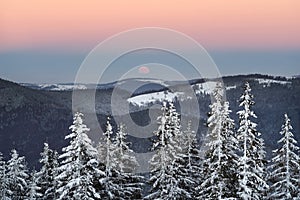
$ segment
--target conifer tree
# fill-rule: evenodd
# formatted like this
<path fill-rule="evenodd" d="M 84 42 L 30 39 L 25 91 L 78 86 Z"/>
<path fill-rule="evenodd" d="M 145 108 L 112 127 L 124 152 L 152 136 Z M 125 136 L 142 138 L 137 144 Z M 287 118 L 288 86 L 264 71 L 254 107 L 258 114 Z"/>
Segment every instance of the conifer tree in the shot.
<path fill-rule="evenodd" d="M 7 171 L 6 178 L 8 186 L 8 193 L 7 197 L 8 197 L 12 199 L 25 199 L 27 194 L 28 186 L 27 182 L 28 182 L 29 175 L 26 173 L 28 172 L 25 161 L 25 158 L 21 156 L 20 157 L 18 153 L 14 148 L 11 152 L 11 158 L 7 163 Z"/>
<path fill-rule="evenodd" d="M 244 199 L 262 199 L 268 186 L 265 180 L 266 176 L 265 165 L 266 162 L 265 157 L 264 142 L 262 138 L 260 133 L 256 130 L 257 124 L 252 121 L 252 118 L 257 118 L 255 114 L 251 109 L 254 104 L 253 97 L 250 86 L 247 81 L 244 87 L 244 92 L 240 99 L 240 105 L 243 109 L 237 113 L 239 116 L 240 125 L 238 131 L 238 139 L 241 146 L 242 155 L 239 159 L 238 174 L 238 178 L 239 184 L 237 193 L 239 198 Z"/>
<path fill-rule="evenodd" d="M 38 171 L 36 175 L 37 177 L 37 182 L 39 189 L 40 187 L 39 192 L 44 195 L 40 198 L 42 199 L 55 199 L 56 197 L 56 191 L 58 186 L 58 182 L 55 178 L 58 174 L 58 153 L 48 147 L 50 146 L 46 143 L 44 143 L 43 153 L 42 151 L 41 156 L 40 162 L 42 166 L 39 172 Z"/>
<path fill-rule="evenodd" d="M 63 154 L 58 157 L 62 159 L 61 164 L 58 168 L 59 175 L 57 177 L 57 181 L 59 182 L 58 195 L 59 193 L 58 199 L 100 199 L 101 197 L 95 187 L 95 179 L 97 179 L 104 175 L 103 171 L 99 170 L 97 158 L 97 150 L 92 146 L 91 141 L 86 134 L 89 130 L 85 124 L 83 124 L 83 114 L 79 113 L 75 113 L 73 124 L 70 128 L 72 132 L 64 138 L 70 139 L 70 145 L 62 149 Z"/>
<path fill-rule="evenodd" d="M 134 153 L 129 147 L 127 141 L 126 143 L 127 134 L 125 131 L 125 126 L 124 124 L 120 124 L 116 133 L 116 136 L 113 143 L 115 147 L 113 151 L 116 169 L 122 173 L 124 172 L 126 173 L 130 173 L 134 172 L 137 168 L 138 167 L 138 163 L 134 155 Z"/>
<path fill-rule="evenodd" d="M 167 102 L 163 102 L 162 111 L 162 115 L 158 117 L 158 122 L 159 126 L 157 131 L 154 132 L 157 138 L 154 142 L 153 147 L 155 153 L 149 162 L 150 162 L 151 170 L 150 184 L 152 185 L 150 192 L 150 194 L 146 196 L 146 199 L 186 199 L 191 198 L 191 195 L 185 188 L 181 187 L 181 170 L 182 165 L 180 164 L 183 158 L 180 154 L 182 150 L 178 144 L 178 135 L 180 131 L 180 124 L 178 124 L 178 114 L 174 113 L 174 109 L 171 103 L 169 108 Z"/>
<path fill-rule="evenodd" d="M 29 182 L 28 189 L 29 189 L 28 192 L 26 200 L 36 200 L 41 199 L 42 195 L 43 194 L 39 192 L 41 188 L 38 186 L 37 179 L 37 174 L 35 170 L 34 169 L 31 173 L 31 177 Z"/>
<path fill-rule="evenodd" d="M 284 116 L 284 124 L 282 125 L 282 129 L 280 133 L 283 137 L 277 142 L 282 145 L 277 149 L 273 151 L 274 156 L 271 160 L 272 164 L 270 168 L 271 172 L 269 176 L 269 180 L 271 185 L 269 192 L 269 199 L 275 199 L 273 200 L 280 199 L 295 199 L 299 197 L 300 189 L 299 184 L 300 162 L 300 158 L 297 154 L 299 148 L 292 132 L 292 128 L 290 120 L 286 113 Z"/>
<path fill-rule="evenodd" d="M 110 118 L 108 118 L 107 121 L 106 130 L 103 134 L 104 136 L 103 141 L 100 141 L 98 148 L 99 156 L 99 160 L 103 163 L 105 167 L 104 172 L 105 175 L 99 180 L 102 185 L 104 186 L 103 195 L 104 199 L 117 199 L 123 196 L 122 193 L 123 192 L 121 187 L 118 183 L 118 179 L 119 173 L 116 169 L 118 168 L 115 155 L 114 154 L 115 149 L 116 151 L 116 146 L 113 142 L 112 139 L 113 129 L 110 123 Z"/>
<path fill-rule="evenodd" d="M 195 145 L 193 140 L 193 136 L 196 137 L 195 135 L 192 135 L 190 124 L 188 126 L 188 132 L 182 132 L 181 127 L 180 116 L 172 102 L 169 102 L 167 115 L 166 127 L 167 131 L 172 137 L 170 143 L 173 149 L 172 151 L 173 160 L 169 168 L 171 168 L 173 172 L 175 179 L 176 179 L 175 184 L 171 185 L 171 190 L 174 194 L 170 198 L 179 199 L 191 199 L 195 191 L 196 177 L 192 177 L 197 172 L 192 170 L 196 168 L 196 163 L 192 161 L 196 155 L 194 154 L 196 150 L 191 148 Z"/>
<path fill-rule="evenodd" d="M 152 187 L 148 196 L 146 196 L 146 199 L 166 199 L 167 193 L 167 189 L 168 179 L 172 178 L 168 172 L 167 167 L 171 160 L 169 153 L 167 148 L 169 144 L 167 142 L 170 135 L 167 135 L 166 128 L 167 103 L 163 101 L 163 105 L 161 109 L 162 113 L 162 115 L 158 117 L 158 122 L 159 126 L 157 131 L 153 132 L 157 138 L 158 139 L 154 141 L 153 145 L 153 149 L 155 153 L 149 162 L 150 163 L 151 171 L 151 176 L 149 181 Z"/>
<path fill-rule="evenodd" d="M 220 84 L 217 84 L 213 92 L 213 98 L 214 102 L 210 105 L 211 111 L 207 120 L 208 130 L 206 148 L 202 165 L 202 182 L 197 189 L 199 193 L 197 196 L 198 199 L 214 199 L 235 198 L 235 189 L 234 180 L 236 180 L 236 167 L 238 158 L 236 154 L 238 147 L 237 139 L 235 137 L 233 126 L 233 121 L 230 117 L 229 103 L 223 99 L 223 90 Z"/>
<path fill-rule="evenodd" d="M 239 157 L 237 153 L 239 150 L 239 144 L 237 138 L 236 132 L 234 126 L 234 120 L 230 118 L 230 113 L 232 112 L 229 107 L 229 102 L 225 101 L 223 105 L 222 118 L 222 129 L 221 133 L 224 139 L 223 142 L 222 151 L 225 156 L 223 159 L 224 159 L 223 172 L 224 179 L 226 184 L 226 190 L 224 190 L 224 197 L 227 198 L 237 198 L 238 177 L 238 173 L 237 169 L 238 165 Z"/>
<path fill-rule="evenodd" d="M 7 200 L 9 200 L 8 195 L 8 185 L 6 171 L 7 168 L 6 163 L 3 159 L 2 153 L 0 153 L 0 199 Z"/>
<path fill-rule="evenodd" d="M 183 150 L 183 166 L 182 168 L 183 172 L 181 172 L 185 177 L 180 184 L 181 184 L 181 187 L 185 188 L 190 194 L 192 198 L 196 197 L 197 196 L 197 192 L 196 188 L 199 184 L 201 168 L 200 163 L 201 161 L 200 152 L 195 132 L 191 129 L 191 121 L 189 121 L 187 125 L 187 127 L 185 131 L 183 131 L 183 139 L 180 144 Z"/>
<path fill-rule="evenodd" d="M 142 177 L 134 174 L 138 166 L 138 163 L 135 156 L 134 157 L 134 152 L 130 149 L 126 140 L 127 133 L 125 131 L 125 126 L 124 124 L 120 124 L 114 141 L 115 148 L 113 153 L 114 157 L 113 161 L 117 163 L 115 163 L 116 168 L 115 169 L 118 173 L 119 174 L 117 180 L 118 183 L 122 189 L 122 198 L 125 199 L 140 199 L 142 195 L 141 193 L 142 189 L 142 185 L 141 180 L 142 182 Z"/>

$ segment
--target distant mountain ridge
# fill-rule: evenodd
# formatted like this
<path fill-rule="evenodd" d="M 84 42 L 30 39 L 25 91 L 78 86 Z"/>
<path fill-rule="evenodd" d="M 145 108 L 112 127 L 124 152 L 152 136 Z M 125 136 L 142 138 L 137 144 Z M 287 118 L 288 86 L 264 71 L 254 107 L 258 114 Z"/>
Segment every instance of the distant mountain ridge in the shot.
<path fill-rule="evenodd" d="M 186 81 L 162 81 L 162 80 L 146 78 L 147 79 L 139 78 L 131 78 L 129 79 L 124 79 L 117 81 L 107 83 L 103 84 L 79 83 L 18 83 L 22 86 L 28 87 L 29 88 L 38 90 L 57 91 L 70 91 L 74 89 L 84 90 L 87 89 L 106 89 L 113 88 L 118 84 L 120 85 L 125 82 L 141 82 L 146 83 L 144 82 L 159 84 L 166 86 L 174 85 L 178 84 L 179 85 L 183 83 L 186 83 Z M 280 76 L 275 76 L 256 74 L 252 74 L 250 75 L 245 75 L 227 76 L 223 77 L 224 79 L 236 77 L 242 77 L 246 76 L 250 78 L 265 79 L 269 79 L 275 81 L 287 81 L 291 79 L 298 78 L 300 78 L 300 75 L 297 75 L 290 78 L 288 78 Z M 199 79 L 195 79 L 187 81 L 188 83 L 192 85 L 198 83 L 203 83 L 207 80 L 205 78 L 201 78 Z"/>
<path fill-rule="evenodd" d="M 35 84 L 18 84 L 0 79 L 0 150 L 6 157 L 12 148 L 17 148 L 21 155 L 25 155 L 30 166 L 37 166 L 39 154 L 42 149 L 43 142 L 48 142 L 51 147 L 59 150 L 68 142 L 64 140 L 64 136 L 69 133 L 68 128 L 72 121 L 72 84 L 56 84 L 53 86 L 62 89 L 53 91 L 50 87 L 38 86 Z M 254 109 L 258 117 L 258 130 L 263 133 L 268 152 L 276 147 L 280 128 L 283 121 L 283 114 L 286 112 L 290 115 L 296 139 L 300 142 L 300 78 L 294 78 L 276 77 L 258 74 L 248 75 L 229 76 L 223 78 L 226 94 L 232 110 L 232 116 L 237 123 L 238 100 L 242 92 L 242 87 L 245 81 L 249 81 L 254 95 L 255 104 Z M 104 127 L 107 115 L 111 115 L 111 96 L 117 83 L 121 94 L 130 104 L 130 116 L 126 115 L 121 117 L 130 117 L 138 124 L 144 126 L 149 123 L 148 110 L 152 105 L 159 103 L 162 99 L 160 93 L 165 91 L 171 84 L 173 88 L 180 84 L 179 82 L 173 83 L 145 80 L 135 80 L 131 79 L 97 86 L 96 99 L 96 105 L 92 106 L 96 108 L 98 119 L 102 127 Z M 214 80 L 197 79 L 189 81 L 195 91 L 199 104 L 201 116 L 191 116 L 195 122 L 199 121 L 198 138 L 206 131 L 205 122 L 207 118 L 206 113 L 208 113 L 210 100 L 209 95 L 211 87 L 207 87 L 208 84 L 213 84 Z M 147 152 L 151 143 L 147 138 L 143 139 L 130 136 L 129 139 L 135 152 Z M 88 95 L 91 90 L 82 83 L 82 87 L 77 87 L 84 95 Z M 135 84 L 140 84 L 144 86 L 131 93 L 130 90 Z M 99 130 L 95 130 L 95 126 L 91 125 L 91 131 L 96 135 L 101 134 Z M 173 93 L 169 93 L 170 100 L 177 98 L 178 94 Z M 189 100 L 181 93 L 182 97 L 179 100 L 185 101 Z M 88 120 L 90 113 L 85 113 Z"/>

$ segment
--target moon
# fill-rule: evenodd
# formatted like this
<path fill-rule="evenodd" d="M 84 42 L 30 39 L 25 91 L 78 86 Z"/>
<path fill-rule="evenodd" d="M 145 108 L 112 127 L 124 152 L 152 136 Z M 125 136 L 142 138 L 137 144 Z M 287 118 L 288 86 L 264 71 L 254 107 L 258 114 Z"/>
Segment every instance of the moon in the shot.
<path fill-rule="evenodd" d="M 147 66 L 140 66 L 138 69 L 139 73 L 143 74 L 147 74 L 151 71 L 150 70 Z"/>

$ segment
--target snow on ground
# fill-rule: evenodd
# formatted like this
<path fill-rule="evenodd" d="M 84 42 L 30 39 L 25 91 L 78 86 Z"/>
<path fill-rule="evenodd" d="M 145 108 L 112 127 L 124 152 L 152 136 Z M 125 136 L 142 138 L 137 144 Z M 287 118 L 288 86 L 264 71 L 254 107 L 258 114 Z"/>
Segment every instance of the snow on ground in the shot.
<path fill-rule="evenodd" d="M 263 87 L 270 87 L 272 83 L 273 84 L 279 84 L 284 85 L 291 84 L 291 82 L 289 81 L 282 81 L 270 79 L 255 79 L 256 82 L 257 80 L 259 84 L 263 85 Z"/>
<path fill-rule="evenodd" d="M 181 98 L 182 98 L 184 94 L 180 92 L 173 93 L 167 92 L 169 93 L 165 93 L 164 91 L 160 92 L 156 92 L 154 93 L 144 94 L 140 95 L 129 98 L 127 101 L 133 104 L 141 107 L 141 106 L 145 106 L 151 103 L 153 103 L 158 102 L 156 101 L 162 102 L 163 100 L 172 101 L 176 98 L 174 97 Z"/>
<path fill-rule="evenodd" d="M 140 107 L 142 106 L 146 106 L 149 104 L 157 102 L 162 102 L 163 100 L 172 101 L 177 97 L 180 100 L 190 99 L 193 97 L 187 96 L 182 92 L 181 92 L 169 93 L 171 92 L 165 93 L 163 90 L 162 92 L 158 92 L 146 94 L 144 94 L 132 97 L 127 100 L 128 102 Z M 196 95 L 202 94 L 207 95 L 211 94 L 216 85 L 216 82 L 212 81 L 207 81 L 209 82 L 195 84 L 193 87 Z M 228 86 L 227 85 L 226 90 L 236 89 L 236 88 L 235 84 L 234 86 Z"/>
<path fill-rule="evenodd" d="M 165 81 L 158 79 L 148 79 L 142 80 L 144 79 L 137 79 L 141 82 L 154 83 L 159 84 L 163 86 L 168 86 L 165 82 Z"/>
<path fill-rule="evenodd" d="M 195 85 L 194 86 L 195 93 L 199 95 L 200 94 L 209 95 L 213 91 L 216 86 L 216 83 L 218 82 L 212 81 L 207 81 L 209 82 L 199 83 Z M 234 86 L 226 86 L 226 90 L 236 89 L 236 85 L 232 85 Z"/>
<path fill-rule="evenodd" d="M 236 85 L 232 86 L 228 86 L 227 85 L 226 90 L 236 89 Z"/>
<path fill-rule="evenodd" d="M 213 90 L 216 86 L 216 83 L 218 82 L 207 81 L 209 82 L 199 83 L 195 85 L 194 86 L 195 93 L 198 95 L 199 94 L 209 95 Z"/>
<path fill-rule="evenodd" d="M 88 88 L 84 85 L 80 85 L 66 84 L 40 84 L 37 86 L 41 89 L 44 89 L 52 91 L 66 91 L 75 89 L 82 90 L 86 89 Z"/>

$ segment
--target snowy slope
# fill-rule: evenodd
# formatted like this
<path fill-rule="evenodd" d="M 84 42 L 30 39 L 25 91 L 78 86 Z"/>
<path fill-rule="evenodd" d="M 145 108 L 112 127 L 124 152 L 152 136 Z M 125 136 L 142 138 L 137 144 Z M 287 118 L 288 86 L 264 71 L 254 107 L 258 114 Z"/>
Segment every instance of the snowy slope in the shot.
<path fill-rule="evenodd" d="M 180 100 L 183 100 L 193 98 L 189 96 L 186 96 L 183 92 L 178 92 L 172 93 L 170 92 L 166 93 L 163 91 L 159 92 L 151 93 L 139 95 L 129 98 L 127 101 L 132 104 L 140 107 L 155 103 L 156 102 L 162 102 L 163 100 L 172 101 L 176 98 Z M 198 83 L 192 86 L 194 90 L 196 95 L 210 95 L 216 85 L 216 82 L 212 81 L 207 81 L 209 82 L 202 83 Z M 236 89 L 236 88 L 235 84 L 234 86 L 228 86 L 227 85 L 226 90 Z"/>
<path fill-rule="evenodd" d="M 258 78 L 260 79 L 255 79 L 256 82 L 257 80 L 259 84 L 263 85 L 263 87 L 270 87 L 272 83 L 273 84 L 278 84 L 285 85 L 293 83 L 289 81 L 283 81 L 270 79 L 266 79 Z"/>
<path fill-rule="evenodd" d="M 55 91 L 70 91 L 74 89 L 83 90 L 87 89 L 87 86 L 83 84 L 67 84 L 69 83 L 63 84 L 36 84 L 22 83 L 20 85 L 34 89 L 40 90 Z"/>
<path fill-rule="evenodd" d="M 75 89 L 84 90 L 82 89 L 86 89 L 88 88 L 84 85 L 80 85 L 66 84 L 39 84 L 38 86 L 42 89 L 44 89 L 54 91 L 66 91 Z"/>
<path fill-rule="evenodd" d="M 132 97 L 127 100 L 130 103 L 137 106 L 146 106 L 152 103 L 158 102 L 162 102 L 163 100 L 172 101 L 176 98 L 175 97 L 179 98 L 183 98 L 184 93 L 178 93 L 180 92 L 174 93 L 165 93 L 163 90 L 162 92 L 158 92 L 146 94 L 144 94 Z"/>
<path fill-rule="evenodd" d="M 128 101 L 134 105 L 141 106 L 146 106 L 153 103 L 157 102 L 161 102 L 164 99 L 171 101 L 175 99 L 175 97 L 182 100 L 192 97 L 185 97 L 185 95 L 181 93 L 170 93 L 166 94 L 162 91 L 163 92 L 157 92 L 153 93 L 143 94 L 129 98 Z M 215 87 L 217 82 L 213 81 L 207 81 L 203 83 L 196 83 L 192 85 L 196 95 L 210 95 Z M 264 87 L 270 87 L 272 83 L 273 84 L 285 85 L 289 85 L 293 82 L 289 81 L 277 80 L 270 78 L 256 78 L 252 80 L 259 82 L 258 83 Z M 237 88 L 237 85 L 231 84 L 227 84 L 229 85 L 225 85 L 226 91 L 233 90 Z"/>
<path fill-rule="evenodd" d="M 153 90 L 153 89 L 162 90 L 163 88 L 168 86 L 164 81 L 155 79 L 124 79 L 126 80 L 121 80 L 113 82 L 100 84 L 84 84 L 62 83 L 52 84 L 44 83 L 40 84 L 30 83 L 20 83 L 20 85 L 30 88 L 39 90 L 56 91 L 68 91 L 76 89 L 77 90 L 95 89 L 94 88 L 101 90 L 104 89 L 111 89 L 117 87 L 126 90 L 131 91 L 131 90 L 136 88 L 136 86 L 144 86 L 143 88 L 139 89 L 139 92 L 143 93 Z"/>
<path fill-rule="evenodd" d="M 216 85 L 216 82 L 211 81 L 207 81 L 207 82 L 195 84 L 193 87 L 195 91 L 195 92 L 198 96 L 199 94 L 208 95 L 212 92 Z"/>
<path fill-rule="evenodd" d="M 206 81 L 208 82 L 200 83 L 196 84 L 193 86 L 196 94 L 199 95 L 199 94 L 206 95 L 210 95 L 214 88 L 215 88 L 216 84 L 216 82 L 214 81 Z M 236 85 L 229 85 L 231 86 L 226 86 L 225 88 L 227 91 L 232 89 L 236 89 Z"/>

